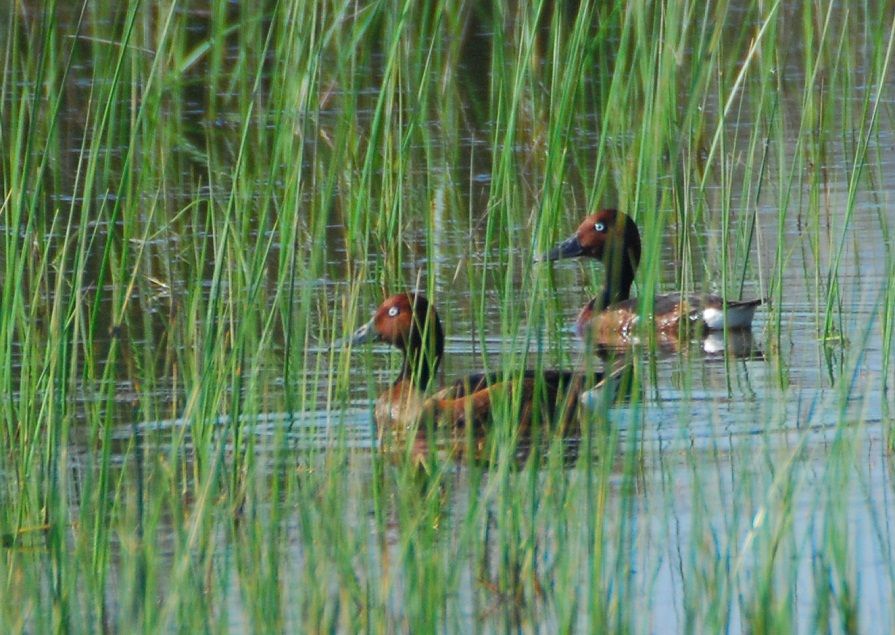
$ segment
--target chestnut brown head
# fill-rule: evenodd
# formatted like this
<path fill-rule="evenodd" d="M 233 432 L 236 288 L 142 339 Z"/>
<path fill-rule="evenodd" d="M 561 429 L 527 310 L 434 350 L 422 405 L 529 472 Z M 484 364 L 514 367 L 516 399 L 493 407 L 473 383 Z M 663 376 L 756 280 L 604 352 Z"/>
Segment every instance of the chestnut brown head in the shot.
<path fill-rule="evenodd" d="M 385 299 L 376 310 L 370 320 L 355 331 L 351 338 L 352 345 L 374 341 L 382 341 L 393 345 L 402 350 L 407 347 L 414 321 L 414 311 L 412 297 L 405 294 L 396 294 Z M 420 295 L 418 302 L 422 302 L 428 309 L 428 302 Z"/>
<path fill-rule="evenodd" d="M 405 368 L 401 376 L 409 376 L 414 372 L 418 372 L 418 379 L 423 385 L 436 369 L 444 350 L 444 336 L 441 323 L 434 308 L 422 294 L 410 292 L 393 295 L 385 299 L 378 307 L 369 321 L 356 330 L 350 339 L 352 345 L 373 341 L 379 341 L 391 344 L 405 353 Z"/>
<path fill-rule="evenodd" d="M 641 253 L 641 245 L 639 232 L 635 223 L 629 216 L 614 209 L 604 209 L 585 218 L 572 236 L 560 243 L 539 259 L 550 261 L 578 257 L 589 257 L 604 261 L 613 253 L 622 253 L 627 255 L 633 268 L 638 265 Z"/>

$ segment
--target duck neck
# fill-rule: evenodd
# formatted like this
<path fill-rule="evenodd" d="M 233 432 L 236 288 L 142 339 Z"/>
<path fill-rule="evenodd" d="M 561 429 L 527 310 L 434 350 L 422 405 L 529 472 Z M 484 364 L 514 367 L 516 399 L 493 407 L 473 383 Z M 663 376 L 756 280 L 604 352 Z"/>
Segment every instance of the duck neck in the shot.
<path fill-rule="evenodd" d="M 635 275 L 634 254 L 618 253 L 609 253 L 609 257 L 604 260 L 605 276 L 604 286 L 600 301 L 600 311 L 618 302 L 629 299 L 630 291 Z"/>
<path fill-rule="evenodd" d="M 394 384 L 408 381 L 420 390 L 425 391 L 434 377 L 439 366 L 444 352 L 444 336 L 440 322 L 436 316 L 428 326 L 423 328 L 432 332 L 420 333 L 416 328 L 412 331 L 404 348 L 404 358 L 402 368 Z"/>

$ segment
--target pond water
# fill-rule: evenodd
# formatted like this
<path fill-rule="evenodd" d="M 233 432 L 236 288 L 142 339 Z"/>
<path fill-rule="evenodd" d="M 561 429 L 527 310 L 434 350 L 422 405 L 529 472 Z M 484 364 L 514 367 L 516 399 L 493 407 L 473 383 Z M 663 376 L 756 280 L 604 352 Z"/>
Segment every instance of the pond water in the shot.
<path fill-rule="evenodd" d="M 674 290 L 684 269 L 696 271 L 696 291 L 716 291 L 720 285 L 721 208 L 728 206 L 737 237 L 751 233 L 743 285 L 728 284 L 731 296 L 769 298 L 770 303 L 760 308 L 743 355 L 725 354 L 723 340 L 683 342 L 677 350 L 635 349 L 635 363 L 643 384 L 642 401 L 617 404 L 607 416 L 623 448 L 636 443 L 641 464 L 631 505 L 625 507 L 632 530 L 631 587 L 651 599 L 643 607 L 630 597 L 634 626 L 647 631 L 682 631 L 689 622 L 686 576 L 709 573 L 710 565 L 691 562 L 693 545 L 705 541 L 705 552 L 732 569 L 747 566 L 749 546 L 764 523 L 788 522 L 802 543 L 790 551 L 797 578 L 814 576 L 831 505 L 848 529 L 860 600 L 860 624 L 882 632 L 895 630 L 890 606 L 895 595 L 893 568 L 892 458 L 888 450 L 893 396 L 882 388 L 895 382 L 895 366 L 886 363 L 882 324 L 893 285 L 893 244 L 887 232 L 895 230 L 895 120 L 888 100 L 866 151 L 872 162 L 851 203 L 848 184 L 855 148 L 854 139 L 837 133 L 826 138 L 820 193 L 798 179 L 789 190 L 789 208 L 781 211 L 781 175 L 800 150 L 797 125 L 782 136 L 788 144 L 764 180 L 759 200 L 723 199 L 720 185 L 708 187 L 704 216 L 699 222 L 681 223 L 680 211 L 630 209 L 640 220 L 661 211 L 669 219 L 658 253 L 646 255 L 661 262 L 659 290 Z M 602 269 L 597 263 L 566 261 L 549 265 L 531 262 L 546 246 L 535 244 L 531 227 L 503 228 L 512 239 L 484 244 L 490 185 L 489 122 L 472 119 L 459 145 L 458 165 L 445 164 L 443 174 L 415 175 L 424 187 L 409 198 L 429 203 L 417 219 L 409 216 L 400 238 L 407 255 L 397 270 L 410 288 L 417 279 L 432 279 L 433 297 L 447 330 L 446 378 L 504 364 L 523 340 L 550 365 L 576 365 L 585 355 L 570 329 L 580 308 L 598 290 Z M 315 463 L 336 442 L 352 450 L 350 466 L 362 480 L 376 450 L 370 402 L 396 371 L 396 354 L 381 346 L 349 351 L 331 345 L 367 317 L 380 299 L 381 269 L 372 255 L 362 280 L 350 279 L 356 268 L 345 240 L 348 213 L 333 212 L 326 237 L 324 276 L 295 283 L 312 287 L 320 314 L 337 314 L 361 288 L 355 314 L 348 310 L 306 338 L 299 375 L 272 377 L 265 401 L 283 407 L 296 392 L 314 406 L 306 410 L 274 411 L 245 420 L 273 474 L 282 462 Z M 112 438 L 122 464 L 136 437 L 162 452 L 168 439 L 190 433 L 179 412 L 185 397 L 177 394 L 178 377 L 158 377 L 156 397 L 166 418 L 133 421 L 125 407 Z M 553 238 L 569 235 L 587 211 L 582 183 L 591 182 L 584 165 L 570 179 L 568 205 Z M 823 335 L 828 271 L 839 258 L 833 334 Z M 597 152 L 599 125 L 572 129 L 573 144 L 583 156 Z M 75 463 L 91 452 L 93 440 L 74 432 L 70 452 Z M 90 67 L 74 66 L 71 81 L 85 95 L 92 81 Z M 617 472 L 608 509 L 631 496 Z M 792 517 L 775 518 L 773 501 L 790 496 Z M 347 394 L 336 394 L 331 384 L 348 362 Z M 362 527 L 371 511 L 369 501 L 357 499 L 355 524 Z M 796 63 L 781 70 L 792 85 L 805 81 L 802 69 Z M 800 95 L 782 93 L 780 111 L 798 111 Z M 794 611 L 811 613 L 815 599 L 805 588 Z M 536 211 L 539 187 L 535 184 L 519 200 Z M 579 479 L 589 459 L 581 459 L 567 470 L 569 481 Z M 844 474 L 829 475 L 841 462 L 830 458 L 833 452 L 849 455 Z M 82 135 L 65 129 L 65 142 L 77 153 Z M 76 120 L 78 89 L 61 121 Z M 288 551 L 300 562 L 304 545 L 297 536 Z M 295 453 L 284 458 L 277 444 L 285 435 Z M 202 102 L 191 105 L 187 117 L 203 120 Z M 740 608 L 733 608 L 733 630 L 744 628 Z M 889 72 L 882 94 L 894 95 L 895 80 Z M 218 425 L 225 435 L 234 421 L 222 415 Z M 471 92 L 483 89 L 463 67 Z M 508 320 L 504 297 L 518 298 Z M 340 115 L 323 109 L 320 126 Z M 740 120 L 737 125 L 747 134 L 754 122 Z M 122 386 L 121 402 L 128 402 L 131 386 Z M 535 181 L 543 175 L 535 170 L 520 179 Z M 677 243 L 685 231 L 690 237 L 687 249 Z M 232 620 L 239 627 L 244 618 L 236 607 Z M 166 330 L 163 318 L 154 318 L 155 329 Z M 725 539 L 732 533 L 740 540 L 732 548 Z M 216 113 L 221 123 L 238 113 Z M 826 491 L 832 481 L 843 485 L 837 492 Z M 83 394 L 85 408 L 95 396 Z M 282 354 L 282 340 L 271 345 Z M 71 194 L 56 192 L 58 202 Z"/>

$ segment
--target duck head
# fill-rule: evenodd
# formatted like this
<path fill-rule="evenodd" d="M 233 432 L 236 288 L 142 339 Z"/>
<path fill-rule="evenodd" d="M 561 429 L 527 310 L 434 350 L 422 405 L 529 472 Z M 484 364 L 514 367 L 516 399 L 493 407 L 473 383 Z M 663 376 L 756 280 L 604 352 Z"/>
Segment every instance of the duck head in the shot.
<path fill-rule="evenodd" d="M 380 304 L 369 321 L 356 330 L 350 338 L 351 344 L 360 344 L 373 341 L 388 343 L 404 352 L 404 367 L 397 381 L 412 378 L 423 388 L 437 369 L 444 351 L 444 336 L 442 326 L 435 309 L 421 293 L 402 293 L 388 297 Z"/>
<path fill-rule="evenodd" d="M 641 243 L 639 231 L 635 222 L 627 215 L 615 209 L 604 209 L 596 213 L 586 216 L 573 234 L 539 258 L 543 261 L 551 261 L 579 257 L 588 257 L 604 261 L 611 255 L 617 246 L 621 246 L 628 255 L 635 269 L 639 262 L 641 254 Z"/>
<path fill-rule="evenodd" d="M 639 231 L 635 222 L 627 215 L 615 209 L 605 209 L 586 217 L 580 224 L 573 235 L 557 245 L 538 260 L 551 261 L 579 257 L 585 257 L 600 260 L 606 269 L 606 280 L 600 308 L 604 308 L 615 302 L 628 299 L 636 270 L 641 257 L 641 243 Z"/>

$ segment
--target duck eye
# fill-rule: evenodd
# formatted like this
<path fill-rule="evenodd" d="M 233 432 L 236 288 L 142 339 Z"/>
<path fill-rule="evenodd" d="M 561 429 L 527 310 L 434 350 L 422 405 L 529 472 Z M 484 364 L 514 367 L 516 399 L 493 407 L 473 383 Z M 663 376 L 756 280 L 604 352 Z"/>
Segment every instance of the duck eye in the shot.
<path fill-rule="evenodd" d="M 388 309 L 388 316 L 390 317 L 394 317 L 398 315 L 399 311 L 398 307 L 394 306 L 393 306 Z"/>
<path fill-rule="evenodd" d="M 605 231 L 605 226 L 602 222 L 598 222 L 593 226 L 596 231 L 601 233 Z"/>

